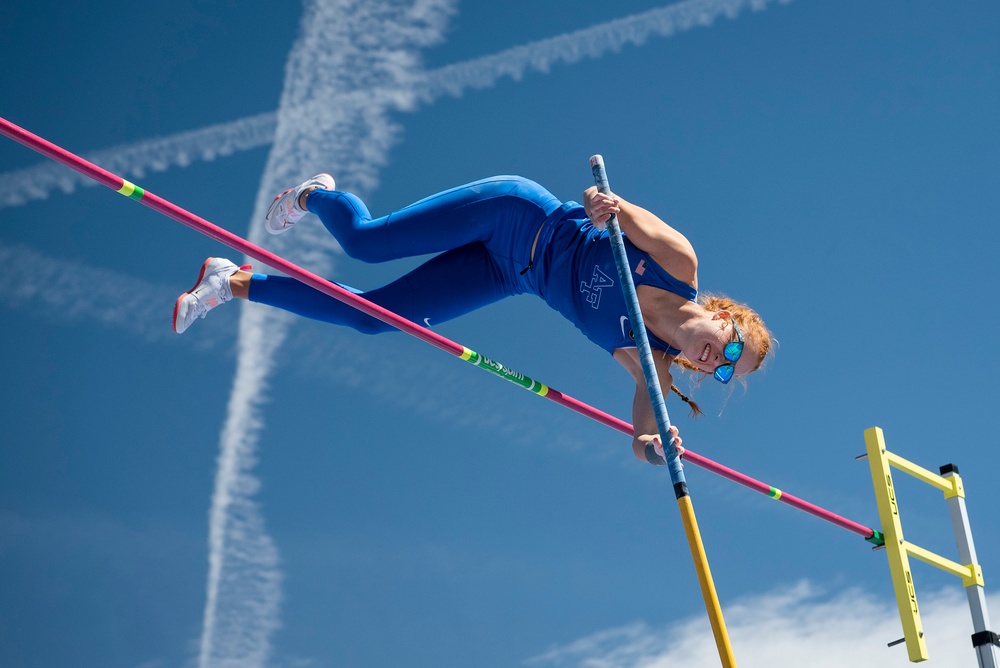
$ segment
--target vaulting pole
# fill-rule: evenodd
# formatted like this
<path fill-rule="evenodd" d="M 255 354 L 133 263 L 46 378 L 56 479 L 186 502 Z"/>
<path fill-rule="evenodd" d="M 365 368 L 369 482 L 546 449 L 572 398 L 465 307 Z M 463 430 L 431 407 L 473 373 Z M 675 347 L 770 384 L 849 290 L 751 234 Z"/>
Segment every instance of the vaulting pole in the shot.
<path fill-rule="evenodd" d="M 633 434 L 632 425 L 519 373 L 443 337 L 299 267 L 195 215 L 0 117 L 0 133 L 29 148 L 86 176 L 103 185 L 261 262 L 265 263 L 330 296 L 455 356 L 587 417 L 629 436 Z M 687 449 L 684 456 L 686 461 L 856 534 L 877 545 L 884 544 L 881 532 L 843 517 L 711 460 Z"/>
<path fill-rule="evenodd" d="M 642 316 L 620 227 L 616 215 L 612 214 L 607 222 L 615 261 L 650 399 L 661 439 L 670 440 L 664 446 L 664 452 L 675 494 L 722 665 L 726 668 L 736 667 L 731 644 L 698 526 L 679 455 L 674 446 L 674 437 L 669 435 L 670 423 Z M 611 193 L 602 155 L 595 155 L 590 158 L 590 163 L 597 188 L 602 193 Z"/>

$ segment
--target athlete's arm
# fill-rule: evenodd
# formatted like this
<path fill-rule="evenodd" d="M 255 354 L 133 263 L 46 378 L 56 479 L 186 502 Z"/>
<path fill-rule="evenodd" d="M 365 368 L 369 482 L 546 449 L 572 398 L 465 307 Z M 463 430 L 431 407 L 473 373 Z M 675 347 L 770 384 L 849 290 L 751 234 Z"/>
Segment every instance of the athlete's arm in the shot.
<path fill-rule="evenodd" d="M 636 247 L 650 254 L 654 261 L 676 278 L 691 285 L 697 286 L 697 258 L 694 250 L 687 238 L 654 214 L 613 194 L 602 194 L 593 186 L 584 191 L 584 210 L 595 225 L 602 229 L 612 213 L 616 214 L 622 231 Z"/>
<path fill-rule="evenodd" d="M 659 441 L 662 451 L 662 442 L 659 436 L 654 412 L 636 349 L 628 348 L 614 351 L 614 357 L 632 376 L 636 384 L 632 410 L 633 430 L 634 428 L 632 448 L 635 456 L 642 461 L 650 461 L 647 457 L 647 447 L 651 442 L 655 446 Z M 671 357 L 654 355 L 654 362 L 663 397 L 669 396 L 672 379 L 670 371 Z M 684 453 L 676 427 L 671 427 L 671 433 L 674 437 L 674 444 L 679 453 Z"/>

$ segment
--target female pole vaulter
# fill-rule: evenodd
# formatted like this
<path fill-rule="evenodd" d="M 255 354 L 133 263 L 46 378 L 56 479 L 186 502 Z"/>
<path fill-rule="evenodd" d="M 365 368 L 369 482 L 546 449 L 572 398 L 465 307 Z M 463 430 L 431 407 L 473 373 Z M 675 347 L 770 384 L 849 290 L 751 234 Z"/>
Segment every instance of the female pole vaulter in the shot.
<path fill-rule="evenodd" d="M 613 194 L 600 194 L 594 186 L 583 192 L 583 205 L 573 201 L 561 202 L 536 182 L 517 176 L 495 176 L 439 193 L 380 218 L 373 218 L 365 204 L 354 194 L 336 190 L 333 176 L 322 173 L 276 196 L 265 217 L 265 227 L 272 235 L 287 232 L 308 212 L 315 213 L 351 258 L 374 263 L 438 252 L 436 256 L 404 276 L 380 288 L 364 292 L 342 286 L 408 319 L 431 327 L 512 295 L 534 293 L 572 322 L 590 340 L 613 355 L 635 380 L 633 453 L 640 459 L 658 465 L 666 462 L 630 325 L 605 223 L 615 213 L 622 230 L 634 282 L 661 386 L 674 391 L 699 414 L 698 406 L 672 384 L 671 364 L 709 375 L 722 383 L 758 370 L 771 351 L 772 336 L 759 315 L 745 305 L 720 295 L 698 297 L 697 257 L 688 239 L 654 214 Z M 209 258 L 203 265 L 195 286 L 175 301 L 173 329 L 181 334 L 198 318 L 235 297 L 273 306 L 302 316 L 349 327 L 367 335 L 391 331 L 395 328 L 292 278 L 251 273 L 222 258 Z M 675 445 L 682 450 L 674 427 Z"/>

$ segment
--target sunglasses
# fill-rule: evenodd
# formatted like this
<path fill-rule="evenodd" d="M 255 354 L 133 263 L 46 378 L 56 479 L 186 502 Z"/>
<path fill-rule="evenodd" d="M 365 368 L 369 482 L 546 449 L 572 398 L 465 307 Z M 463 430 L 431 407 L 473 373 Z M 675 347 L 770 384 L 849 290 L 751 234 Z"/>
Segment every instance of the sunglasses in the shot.
<path fill-rule="evenodd" d="M 730 316 L 730 321 L 732 324 L 737 340 L 729 343 L 725 347 L 723 353 L 725 358 L 728 362 L 717 367 L 713 374 L 715 379 L 724 384 L 729 383 L 733 377 L 735 372 L 735 365 L 742 355 L 744 347 L 744 340 L 741 332 L 735 320 Z"/>

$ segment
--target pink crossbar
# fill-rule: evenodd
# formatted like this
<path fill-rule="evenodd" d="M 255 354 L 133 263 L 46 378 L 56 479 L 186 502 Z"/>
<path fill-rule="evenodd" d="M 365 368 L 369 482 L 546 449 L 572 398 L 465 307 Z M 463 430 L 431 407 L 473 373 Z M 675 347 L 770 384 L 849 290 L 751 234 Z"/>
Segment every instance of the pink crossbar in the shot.
<path fill-rule="evenodd" d="M 0 117 L 0 133 L 45 156 L 70 168 L 117 192 L 128 195 L 140 203 L 229 247 L 281 271 L 305 284 L 457 357 L 461 357 L 468 352 L 466 348 L 428 329 L 399 316 L 240 237 L 203 219 L 152 193 L 138 189 L 139 196 L 133 194 L 134 184 Z M 699 455 L 688 449 L 683 456 L 683 460 L 829 522 L 868 539 L 875 534 L 874 530 L 772 487 L 753 478 Z M 549 387 L 545 398 L 630 436 L 634 433 L 630 424 Z"/>

